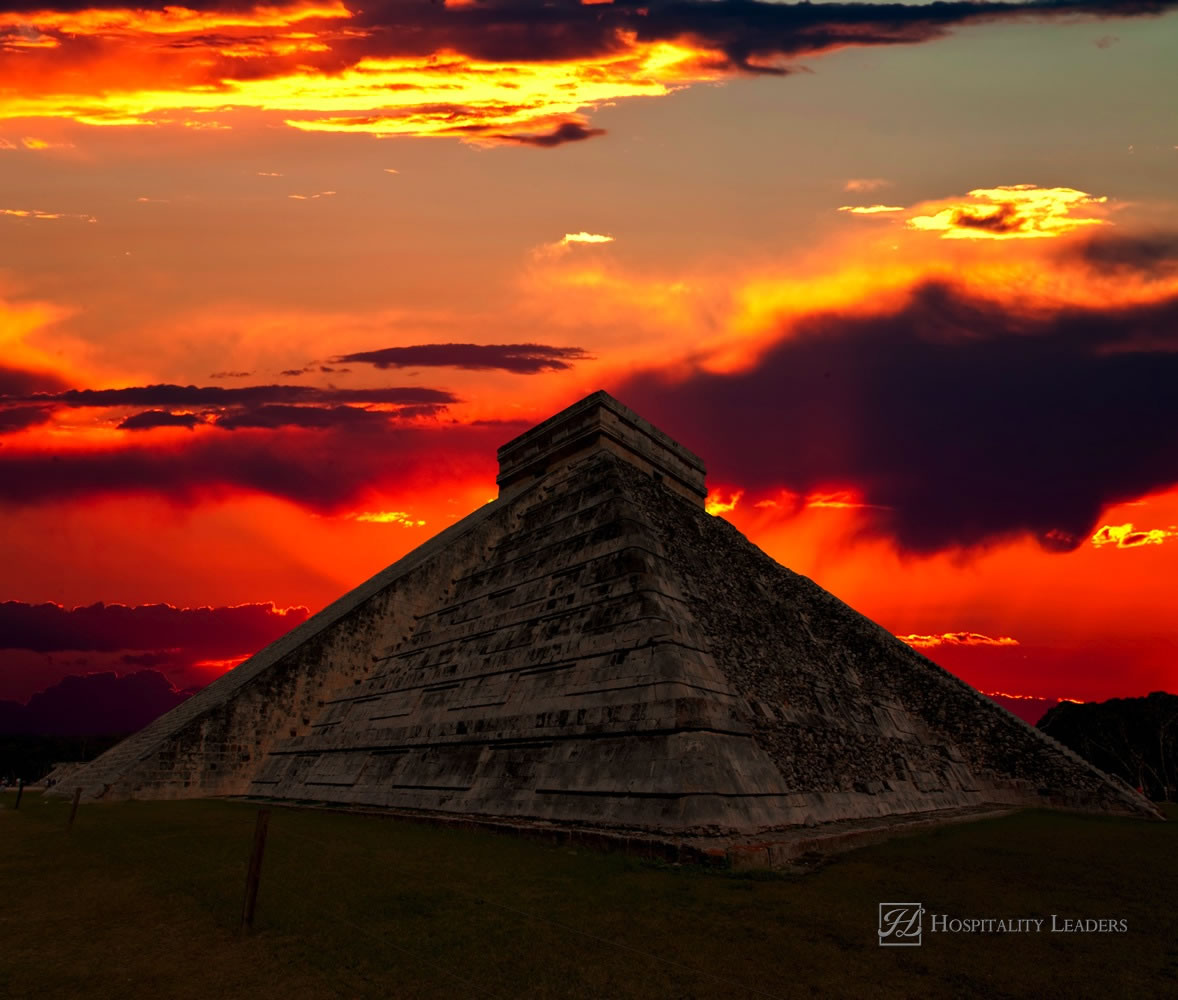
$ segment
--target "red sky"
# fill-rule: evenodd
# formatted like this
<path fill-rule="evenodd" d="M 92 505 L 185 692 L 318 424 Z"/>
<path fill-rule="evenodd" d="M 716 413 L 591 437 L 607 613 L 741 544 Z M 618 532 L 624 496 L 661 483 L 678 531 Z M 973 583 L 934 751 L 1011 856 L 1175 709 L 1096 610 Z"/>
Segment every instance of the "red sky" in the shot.
<path fill-rule="evenodd" d="M 810 577 L 968 681 L 1032 715 L 1061 697 L 1088 701 L 1178 688 L 1173 582 L 1178 564 L 1178 138 L 1175 4 L 596 4 L 208 3 L 162 9 L 0 5 L 0 699 L 24 700 L 71 674 L 159 669 L 179 689 L 202 683 L 495 495 L 495 447 L 596 388 L 605 388 L 704 457 L 714 509 L 782 563 Z"/>

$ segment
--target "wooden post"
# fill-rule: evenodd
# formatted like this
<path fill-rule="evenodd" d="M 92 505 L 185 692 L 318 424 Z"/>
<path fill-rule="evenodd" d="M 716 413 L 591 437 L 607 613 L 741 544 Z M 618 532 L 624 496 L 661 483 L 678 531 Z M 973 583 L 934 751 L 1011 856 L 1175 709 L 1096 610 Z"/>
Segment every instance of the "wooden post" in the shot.
<path fill-rule="evenodd" d="M 255 828 L 254 841 L 247 874 L 246 890 L 240 929 L 241 933 L 252 927 L 256 904 L 270 811 L 267 806 L 258 810 Z"/>
<path fill-rule="evenodd" d="M 23 779 L 18 779 L 17 791 L 14 809 L 19 809 L 23 792 Z"/>
<path fill-rule="evenodd" d="M 83 790 L 80 786 L 76 787 L 70 814 L 67 826 L 67 833 L 71 831 L 74 824 L 75 819 L 81 795 Z"/>

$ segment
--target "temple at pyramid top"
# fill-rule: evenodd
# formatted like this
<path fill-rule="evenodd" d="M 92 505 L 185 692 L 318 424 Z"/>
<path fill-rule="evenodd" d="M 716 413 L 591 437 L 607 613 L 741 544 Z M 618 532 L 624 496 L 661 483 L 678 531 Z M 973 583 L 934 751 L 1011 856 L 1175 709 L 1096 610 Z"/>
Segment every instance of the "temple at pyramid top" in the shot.
<path fill-rule="evenodd" d="M 543 421 L 498 449 L 499 473 L 497 480 L 501 499 L 514 495 L 540 477 L 549 475 L 600 450 L 612 452 L 702 506 L 707 495 L 703 460 L 604 391 L 599 390 Z"/>

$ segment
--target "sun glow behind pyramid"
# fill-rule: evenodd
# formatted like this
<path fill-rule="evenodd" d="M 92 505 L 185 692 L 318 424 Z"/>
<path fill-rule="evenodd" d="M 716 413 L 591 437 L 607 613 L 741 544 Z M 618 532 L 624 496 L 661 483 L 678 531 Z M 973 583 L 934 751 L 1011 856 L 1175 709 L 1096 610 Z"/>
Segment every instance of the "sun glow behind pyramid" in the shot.
<path fill-rule="evenodd" d="M 982 13 L 979 5 L 686 4 L 510 5 L 191 4 L 166 10 L 39 5 L 0 16 L 0 116 L 0 146 L 0 497 L 7 603 L 17 609 L 0 670 L 0 699 L 24 700 L 72 676 L 151 669 L 178 692 L 198 686 L 252 647 L 225 639 L 217 655 L 161 644 L 136 616 L 94 615 L 76 650 L 44 649 L 36 609 L 149 608 L 318 607 L 478 506 L 493 492 L 494 446 L 602 384 L 710 459 L 709 507 L 782 563 L 802 570 L 898 635 L 1008 637 L 1017 645 L 943 640 L 926 652 L 978 688 L 1038 705 L 1174 688 L 1169 596 L 1178 505 L 1171 465 L 1175 205 L 1164 95 L 1174 92 L 1175 15 L 1163 4 L 1028 5 Z"/>

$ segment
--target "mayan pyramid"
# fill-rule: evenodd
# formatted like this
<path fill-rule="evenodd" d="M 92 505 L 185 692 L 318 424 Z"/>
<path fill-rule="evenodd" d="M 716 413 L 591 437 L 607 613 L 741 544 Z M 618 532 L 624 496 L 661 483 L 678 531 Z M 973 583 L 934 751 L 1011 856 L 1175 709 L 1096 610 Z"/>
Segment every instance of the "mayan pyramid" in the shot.
<path fill-rule="evenodd" d="M 989 805 L 1039 805 L 1153 816 L 1150 803 L 987 699 L 807 579 L 781 567 L 726 522 L 705 512 L 705 469 L 700 459 L 604 392 L 595 392 L 499 448 L 499 497 L 442 532 L 70 778 L 93 798 L 247 795 L 515 824 L 530 823 L 624 833 L 694 836 L 745 835 L 880 817 L 944 816 Z"/>

